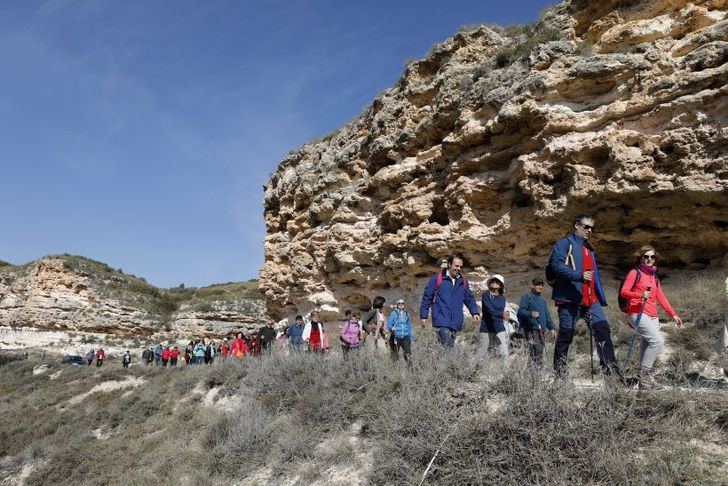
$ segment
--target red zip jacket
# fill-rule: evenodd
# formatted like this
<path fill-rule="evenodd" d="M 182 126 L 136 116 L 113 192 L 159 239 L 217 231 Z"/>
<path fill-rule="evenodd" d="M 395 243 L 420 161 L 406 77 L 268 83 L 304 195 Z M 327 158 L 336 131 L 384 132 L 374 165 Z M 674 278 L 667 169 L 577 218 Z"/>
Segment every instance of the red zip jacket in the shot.
<path fill-rule="evenodd" d="M 655 277 L 644 272 L 640 272 L 640 277 L 635 286 L 637 273 L 637 269 L 631 269 L 627 276 L 623 286 L 620 290 L 620 297 L 624 298 L 629 300 L 628 307 L 628 314 L 639 314 L 642 304 L 642 294 L 646 291 L 648 286 L 651 287 L 650 296 L 645 303 L 644 314 L 654 318 L 658 317 L 657 304 L 658 302 L 672 319 L 676 314 L 662 290 L 662 285 L 657 285 Z"/>

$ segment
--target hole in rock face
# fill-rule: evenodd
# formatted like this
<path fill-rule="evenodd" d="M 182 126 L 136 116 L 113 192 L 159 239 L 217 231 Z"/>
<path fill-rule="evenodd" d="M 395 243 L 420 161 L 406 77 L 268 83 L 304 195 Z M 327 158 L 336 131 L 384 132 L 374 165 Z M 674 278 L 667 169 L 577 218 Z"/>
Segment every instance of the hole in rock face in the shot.
<path fill-rule="evenodd" d="M 450 222 L 449 216 L 446 208 L 441 200 L 437 200 L 433 202 L 433 210 L 431 215 L 428 221 L 431 223 L 435 223 L 444 226 L 448 226 Z"/>
<path fill-rule="evenodd" d="M 526 207 L 532 206 L 534 204 L 534 200 L 530 194 L 526 194 L 517 189 L 514 198 L 514 205 L 521 208 Z"/>
<path fill-rule="evenodd" d="M 604 165 L 609 161 L 610 157 L 610 149 L 607 147 L 599 147 L 591 152 L 588 157 L 588 162 L 594 167 L 600 167 Z"/>
<path fill-rule="evenodd" d="M 728 228 L 728 221 L 724 221 L 718 220 L 712 222 L 717 227 L 723 229 Z"/>
<path fill-rule="evenodd" d="M 399 218 L 392 214 L 385 211 L 380 217 L 380 225 L 384 233 L 395 233 L 403 227 L 403 223 L 402 218 Z"/>

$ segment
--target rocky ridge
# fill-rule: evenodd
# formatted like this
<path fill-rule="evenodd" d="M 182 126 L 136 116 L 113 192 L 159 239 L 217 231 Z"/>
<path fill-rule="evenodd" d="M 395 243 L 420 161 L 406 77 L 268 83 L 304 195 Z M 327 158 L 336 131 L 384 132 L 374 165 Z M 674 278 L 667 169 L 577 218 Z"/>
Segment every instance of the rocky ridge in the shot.
<path fill-rule="evenodd" d="M 597 216 L 596 244 L 602 265 L 613 268 L 628 265 L 633 247 L 648 242 L 656 243 L 666 267 L 692 269 L 723 263 L 728 247 L 728 127 L 728 21 L 725 0 L 609 0 L 600 3 L 577 0 L 560 3 L 527 29 L 482 27 L 463 30 L 433 49 L 424 60 L 409 63 L 396 85 L 379 96 L 360 117 L 318 142 L 308 144 L 282 161 L 265 188 L 266 254 L 260 282 L 270 311 L 279 317 L 317 306 L 333 313 L 365 302 L 374 292 L 393 298 L 402 294 L 414 303 L 426 278 L 435 271 L 450 251 L 461 251 L 473 267 L 469 277 L 476 287 L 491 272 L 523 277 L 542 270 L 551 244 L 568 229 L 571 218 L 582 211 Z"/>
<path fill-rule="evenodd" d="M 166 335 L 220 337 L 236 330 L 257 328 L 265 320 L 266 308 L 255 282 L 221 284 L 199 289 L 159 289 L 134 276 L 125 274 L 102 263 L 80 257 L 61 255 L 48 257 L 20 266 L 7 265 L 0 267 L 0 326 L 15 328 L 29 327 L 51 331 L 57 330 L 145 337 Z"/>

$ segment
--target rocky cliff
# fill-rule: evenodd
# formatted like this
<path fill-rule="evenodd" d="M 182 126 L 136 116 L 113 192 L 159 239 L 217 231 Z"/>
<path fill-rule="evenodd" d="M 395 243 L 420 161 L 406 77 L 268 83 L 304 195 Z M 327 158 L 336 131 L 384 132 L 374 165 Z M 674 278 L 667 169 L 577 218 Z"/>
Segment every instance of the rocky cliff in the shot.
<path fill-rule="evenodd" d="M 255 282 L 222 284 L 204 288 L 162 290 L 148 284 L 144 280 L 113 269 L 102 263 L 76 256 L 60 255 L 43 258 L 25 265 L 16 266 L 8 265 L 0 266 L 0 326 L 29 327 L 44 330 L 78 331 L 133 336 L 169 335 L 218 337 L 235 330 L 260 326 L 265 316 L 265 305 Z"/>
<path fill-rule="evenodd" d="M 595 242 L 604 266 L 625 266 L 634 247 L 652 241 L 663 255 L 662 265 L 677 268 L 700 268 L 723 261 L 728 245 L 728 127 L 728 23 L 726 1 L 608 0 L 601 2 L 575 0 L 557 5 L 532 26 L 465 29 L 435 48 L 425 59 L 408 64 L 396 85 L 379 96 L 360 117 L 318 142 L 309 143 L 283 160 L 265 188 L 265 263 L 261 271 L 261 286 L 271 312 L 280 316 L 317 306 L 336 313 L 342 306 L 359 305 L 374 293 L 414 297 L 450 251 L 463 252 L 471 267 L 471 278 L 475 285 L 490 272 L 518 275 L 542 271 L 551 244 L 569 228 L 572 216 L 585 211 L 596 216 Z"/>

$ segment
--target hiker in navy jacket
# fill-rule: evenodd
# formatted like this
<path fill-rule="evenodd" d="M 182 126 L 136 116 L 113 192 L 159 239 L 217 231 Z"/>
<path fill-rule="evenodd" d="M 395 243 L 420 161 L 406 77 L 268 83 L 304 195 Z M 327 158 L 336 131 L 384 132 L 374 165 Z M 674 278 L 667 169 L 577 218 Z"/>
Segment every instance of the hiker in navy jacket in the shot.
<path fill-rule="evenodd" d="M 565 376 L 568 350 L 572 341 L 578 319 L 583 318 L 587 324 L 591 326 L 590 330 L 594 337 L 602 371 L 605 375 L 616 374 L 618 378 L 622 378 L 616 359 L 609 323 L 602 307 L 608 305 L 600 282 L 594 249 L 588 241 L 594 226 L 593 217 L 586 215 L 579 215 L 574 220 L 572 233 L 555 243 L 547 265 L 547 280 L 555 279 L 553 286 L 552 297 L 558 309 L 559 327 L 554 354 L 554 368 L 558 376 Z"/>
<path fill-rule="evenodd" d="M 553 340 L 555 336 L 554 327 L 546 301 L 541 296 L 544 285 L 544 280 L 537 277 L 532 280 L 531 291 L 521 297 L 517 316 L 520 324 L 523 329 L 529 344 L 530 358 L 530 362 L 538 368 L 542 366 L 543 353 L 546 341 L 544 333 L 548 330 Z"/>
<path fill-rule="evenodd" d="M 464 260 L 460 255 L 450 255 L 447 260 L 448 267 L 441 272 L 431 277 L 424 291 L 420 309 L 421 326 L 425 326 L 431 307 L 433 326 L 437 331 L 438 340 L 442 346 L 448 349 L 452 348 L 457 333 L 462 329 L 464 317 L 463 312 L 463 305 L 465 304 L 476 322 L 480 320 L 479 309 L 468 283 L 461 273 Z"/>
<path fill-rule="evenodd" d="M 496 274 L 488 279 L 486 283 L 488 288 L 482 295 L 482 313 L 477 354 L 479 358 L 485 360 L 488 354 L 489 345 L 497 343 L 504 367 L 508 368 L 509 362 L 508 340 L 509 338 L 505 325 L 504 320 L 508 320 L 509 314 L 506 308 L 506 297 L 504 296 L 505 284 L 504 278 L 500 275 Z"/>

